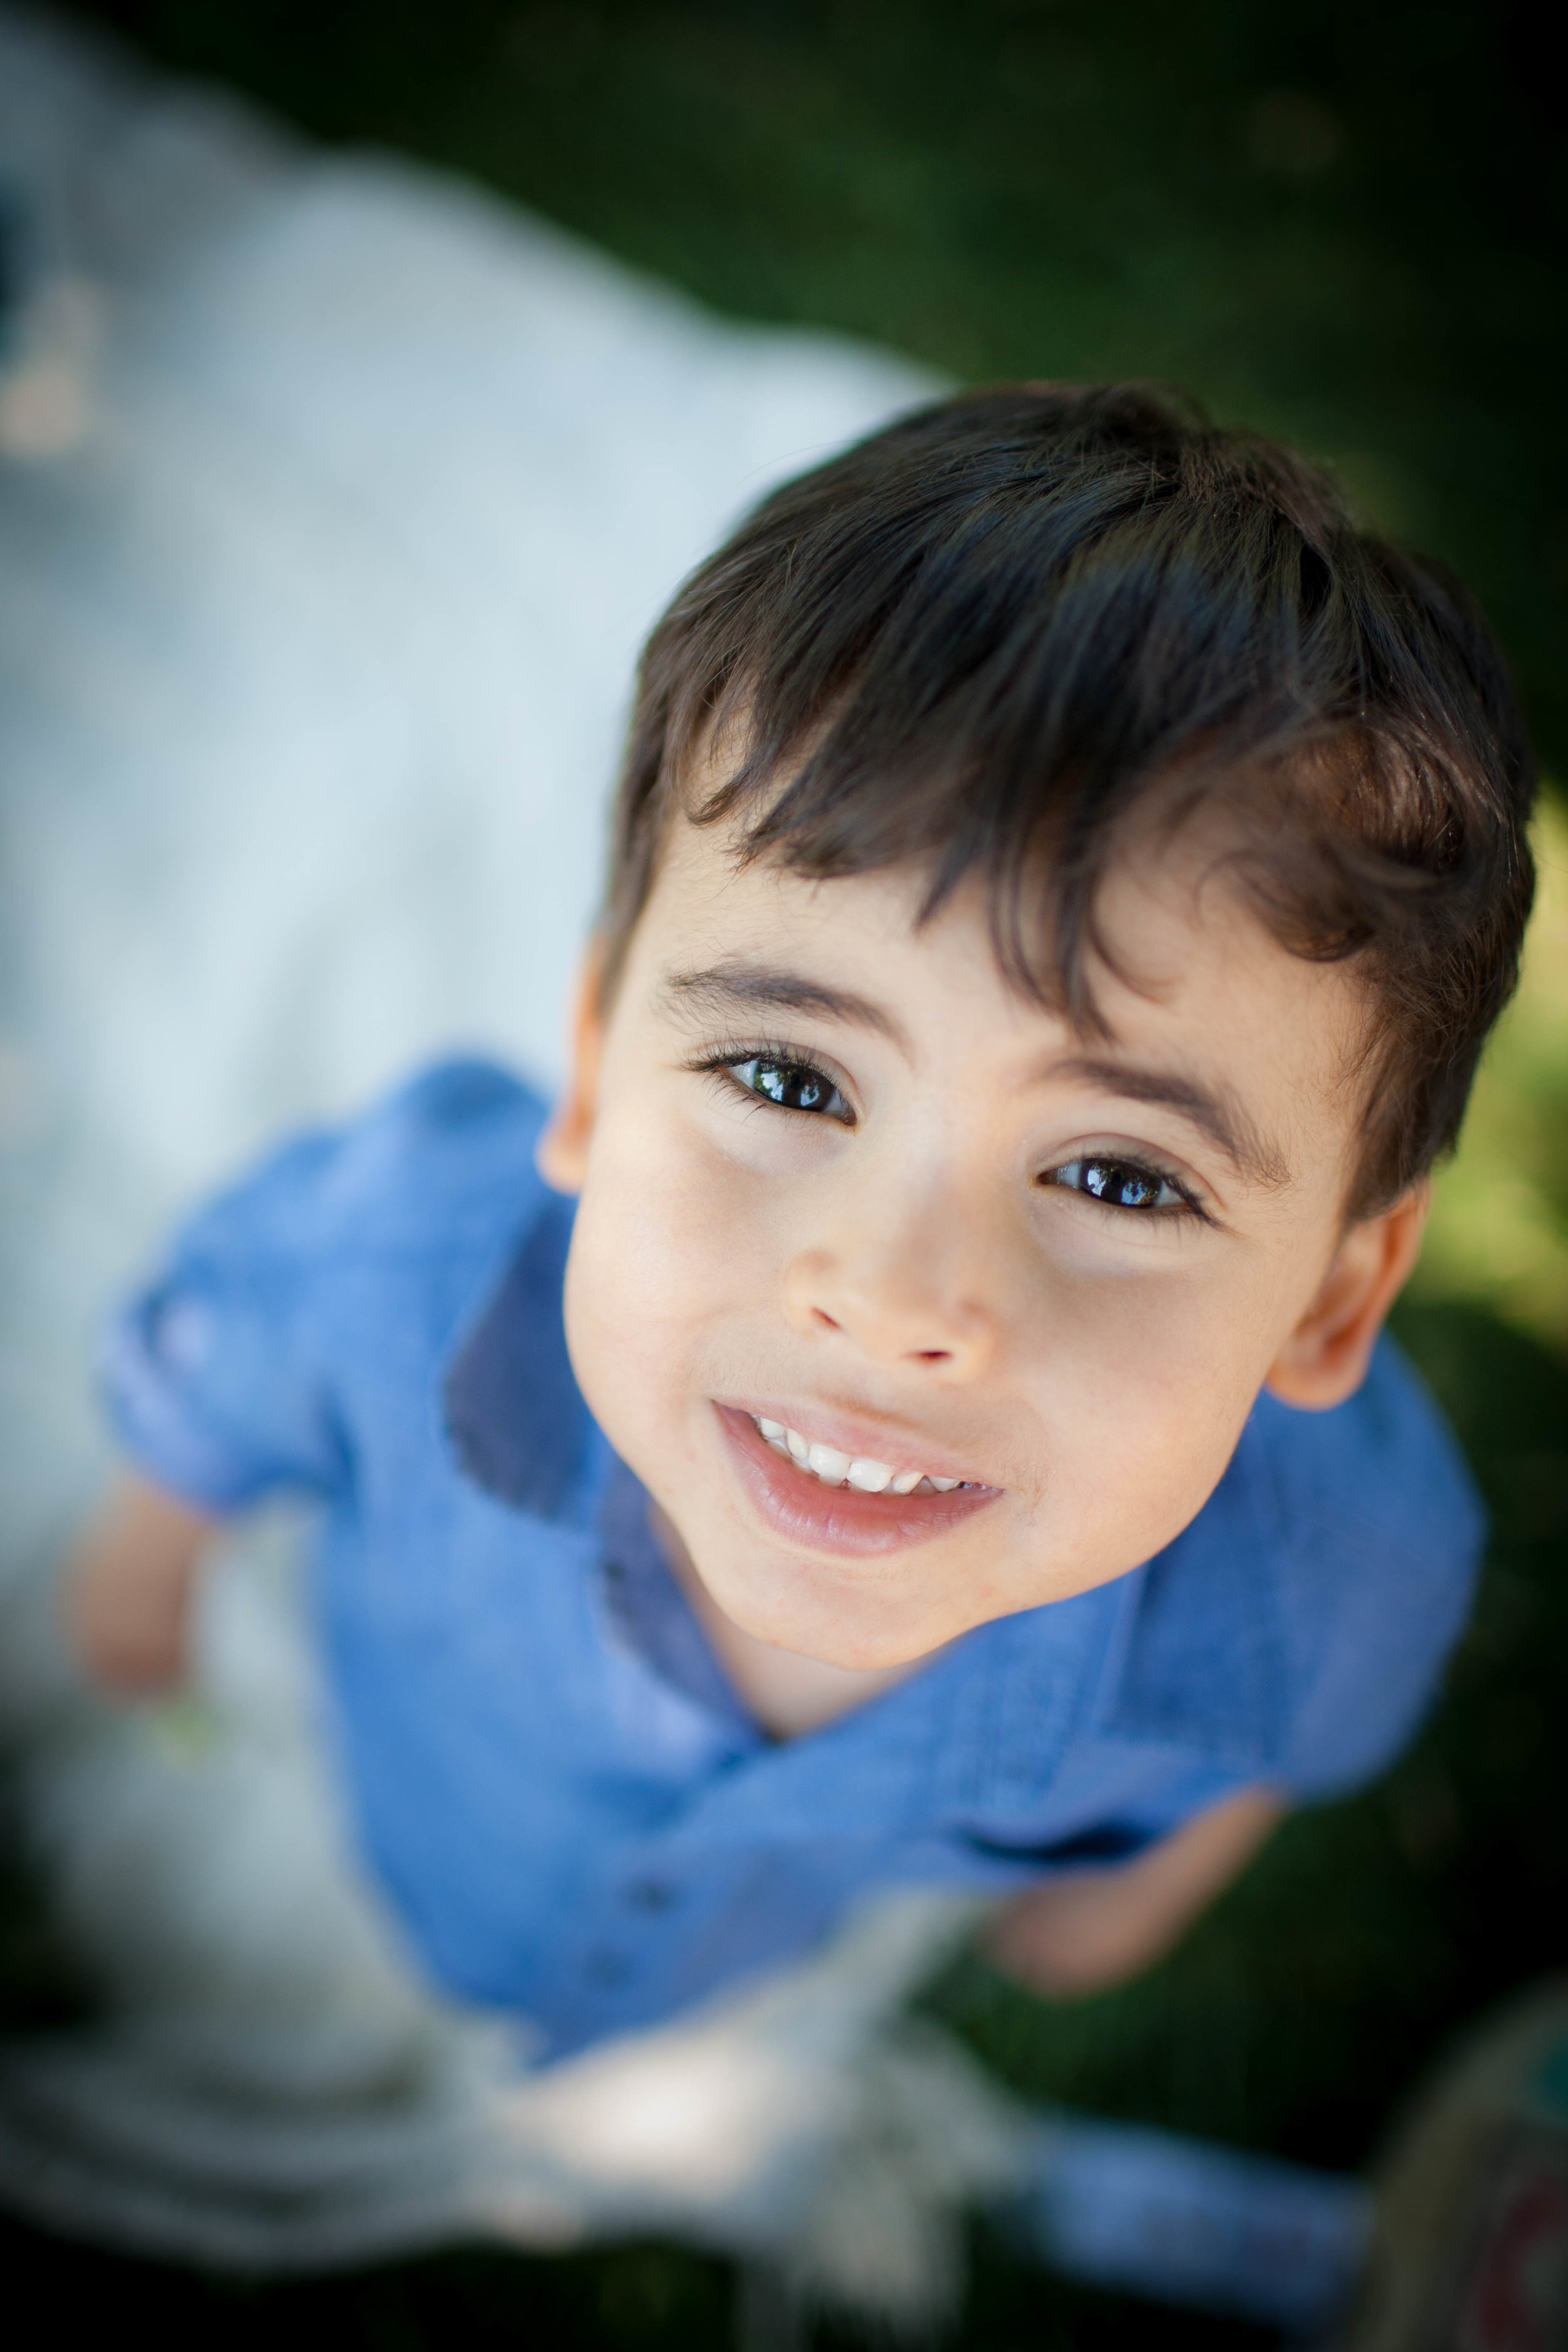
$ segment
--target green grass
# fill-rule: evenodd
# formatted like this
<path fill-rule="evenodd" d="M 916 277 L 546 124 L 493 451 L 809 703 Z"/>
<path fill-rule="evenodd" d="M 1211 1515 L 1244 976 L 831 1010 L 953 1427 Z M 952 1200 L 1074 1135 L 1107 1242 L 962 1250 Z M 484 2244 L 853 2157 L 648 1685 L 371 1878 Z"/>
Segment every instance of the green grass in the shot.
<path fill-rule="evenodd" d="M 1561 402 L 1568 333 L 1560 256 L 1567 175 L 1529 16 L 1506 6 L 1123 3 L 1116 11 L 1008 0 L 542 0 L 518 8 L 489 0 L 109 0 L 97 8 L 169 61 L 227 78 L 322 136 L 389 142 L 475 174 L 736 313 L 836 326 L 886 341 L 962 375 L 1163 373 L 1194 388 L 1220 414 L 1285 433 L 1337 464 L 1370 517 L 1447 555 L 1476 583 L 1506 636 L 1545 751 L 1566 772 L 1568 700 L 1560 642 L 1568 561 Z M 1434 1721 L 1381 1787 L 1292 1822 L 1246 1881 L 1145 1980 L 1104 1999 L 1047 2011 L 968 1961 L 931 2001 L 1006 2078 L 1036 2095 L 1173 2125 L 1330 2165 L 1362 2164 L 1445 2037 L 1487 2002 L 1563 1961 L 1568 1886 L 1568 828 L 1545 834 L 1552 880 L 1520 1001 L 1486 1069 L 1460 1160 L 1442 1180 L 1431 1253 L 1399 1328 L 1454 1419 L 1493 1507 L 1496 1531 L 1480 1605 Z M 371 2347 L 720 2347 L 729 2339 L 730 2284 L 721 2266 L 659 2246 L 535 2263 L 477 2251 L 315 2285 L 233 2290 L 11 2235 L 5 2258 L 49 2296 L 63 2340 L 109 2309 L 140 2314 L 165 2342 L 332 2341 Z M 1221 2347 L 1247 2334 L 1067 2290 L 1026 2273 L 983 2241 L 963 2342 L 995 2352 Z M 10 1947 L 17 2000 L 47 2003 L 48 1963 L 24 1935 Z"/>
<path fill-rule="evenodd" d="M 1492 1039 L 1474 1093 L 1458 1156 L 1438 1177 L 1436 1202 L 1414 1294 L 1425 1299 L 1462 1299 L 1491 1308 L 1568 1356 L 1568 822 L 1560 807 L 1548 803 L 1535 830 L 1541 885 L 1519 990 Z"/>

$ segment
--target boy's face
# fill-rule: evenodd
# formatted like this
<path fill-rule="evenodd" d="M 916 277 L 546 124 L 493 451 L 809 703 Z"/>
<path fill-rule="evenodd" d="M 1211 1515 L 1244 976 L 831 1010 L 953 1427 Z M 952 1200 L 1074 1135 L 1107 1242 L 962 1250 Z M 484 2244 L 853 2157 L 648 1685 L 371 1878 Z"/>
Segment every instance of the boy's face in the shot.
<path fill-rule="evenodd" d="M 1347 1076 L 1366 1017 L 1351 974 L 1285 953 L 1189 851 L 1113 871 L 1100 906 L 1105 936 L 1130 977 L 1097 966 L 1091 978 L 1109 1035 L 1089 1038 L 1010 987 L 998 970 L 977 888 L 916 929 L 922 877 L 901 870 L 817 883 L 767 863 L 736 867 L 731 833 L 676 819 L 606 1021 L 585 1016 L 577 1076 L 541 1152 L 546 1174 L 582 1194 L 565 1292 L 568 1342 L 582 1390 L 599 1423 L 672 1523 L 711 1600 L 748 1634 L 846 1667 L 885 1667 L 921 1657 L 979 1622 L 1077 1593 L 1129 1570 L 1171 1541 L 1211 1495 L 1264 1381 L 1298 1403 L 1330 1404 L 1352 1390 L 1420 1229 L 1417 1202 L 1344 1233 L 1342 1212 L 1358 1139 L 1359 1091 Z"/>

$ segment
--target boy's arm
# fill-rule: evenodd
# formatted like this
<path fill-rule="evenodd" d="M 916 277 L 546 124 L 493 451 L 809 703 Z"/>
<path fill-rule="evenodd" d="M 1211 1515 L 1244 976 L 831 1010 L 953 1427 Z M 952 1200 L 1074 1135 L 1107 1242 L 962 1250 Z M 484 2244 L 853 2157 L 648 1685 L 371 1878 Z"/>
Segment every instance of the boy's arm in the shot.
<path fill-rule="evenodd" d="M 123 1695 L 147 1695 L 170 1689 L 184 1681 L 188 1666 L 187 1630 L 192 1590 L 203 1551 L 217 1520 L 140 1477 L 122 1478 L 71 1556 L 64 1570 L 61 1606 L 68 1640 L 89 1675 L 102 1686 Z"/>
<path fill-rule="evenodd" d="M 1284 1800 L 1274 1790 L 1247 1788 L 1194 1816 L 1132 1861 L 1113 1866 L 1073 1869 L 1012 1901 L 991 1927 L 984 1948 L 996 1965 L 1034 1990 L 1052 1996 L 1085 1994 L 1132 1977 L 1163 1954 L 1204 1907 L 1236 1877 L 1286 1811 Z"/>

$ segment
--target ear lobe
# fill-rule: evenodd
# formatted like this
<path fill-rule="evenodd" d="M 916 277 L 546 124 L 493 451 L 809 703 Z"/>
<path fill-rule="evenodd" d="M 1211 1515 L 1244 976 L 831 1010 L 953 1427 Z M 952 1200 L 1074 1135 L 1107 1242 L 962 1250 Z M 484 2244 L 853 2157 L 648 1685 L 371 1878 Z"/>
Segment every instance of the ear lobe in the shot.
<path fill-rule="evenodd" d="M 601 992 L 603 960 L 600 949 L 593 943 L 584 957 L 574 1002 L 566 1081 L 535 1146 L 535 1163 L 542 1177 L 553 1189 L 571 1195 L 580 1192 L 585 1178 L 589 1146 L 595 1118 L 605 1025 Z"/>
<path fill-rule="evenodd" d="M 1423 1183 L 1400 1198 L 1391 1208 L 1347 1231 L 1318 1293 L 1270 1368 L 1264 1385 L 1284 1402 L 1309 1410 L 1325 1410 L 1346 1401 L 1361 1384 L 1387 1313 L 1415 1264 L 1429 1205 L 1429 1188 Z"/>

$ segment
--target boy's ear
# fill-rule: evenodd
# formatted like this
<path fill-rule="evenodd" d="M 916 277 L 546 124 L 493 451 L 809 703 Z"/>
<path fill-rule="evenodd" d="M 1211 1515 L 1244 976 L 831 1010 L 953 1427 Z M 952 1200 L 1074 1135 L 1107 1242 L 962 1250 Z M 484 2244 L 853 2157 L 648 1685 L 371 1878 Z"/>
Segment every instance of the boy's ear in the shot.
<path fill-rule="evenodd" d="M 605 1024 L 602 999 L 603 951 L 594 943 L 585 953 L 578 979 L 572 1016 L 568 1068 L 565 1083 L 535 1147 L 535 1162 L 540 1173 L 553 1189 L 570 1194 L 580 1192 L 585 1177 L 589 1142 L 595 1122 Z"/>
<path fill-rule="evenodd" d="M 1266 1386 L 1285 1402 L 1309 1409 L 1326 1409 L 1346 1401 L 1360 1385 L 1388 1311 L 1415 1263 L 1430 1202 L 1429 1188 L 1424 1183 L 1415 1187 L 1382 1213 L 1356 1223 L 1347 1231 L 1314 1299 L 1288 1339 L 1267 1376 Z"/>

